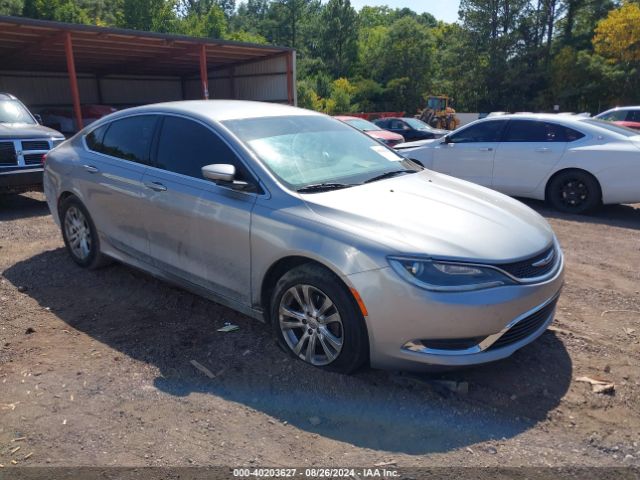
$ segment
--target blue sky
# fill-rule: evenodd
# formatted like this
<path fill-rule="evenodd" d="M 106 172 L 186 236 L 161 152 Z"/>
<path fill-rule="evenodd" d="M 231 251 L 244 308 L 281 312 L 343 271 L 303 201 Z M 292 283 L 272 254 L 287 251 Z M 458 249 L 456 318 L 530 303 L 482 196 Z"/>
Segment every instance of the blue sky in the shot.
<path fill-rule="evenodd" d="M 437 20 L 442 20 L 448 22 L 455 22 L 458 18 L 458 9 L 460 0 L 351 0 L 352 5 L 358 10 L 365 5 L 369 6 L 386 5 L 393 8 L 401 8 L 408 7 L 419 13 L 428 12 L 435 16 Z"/>

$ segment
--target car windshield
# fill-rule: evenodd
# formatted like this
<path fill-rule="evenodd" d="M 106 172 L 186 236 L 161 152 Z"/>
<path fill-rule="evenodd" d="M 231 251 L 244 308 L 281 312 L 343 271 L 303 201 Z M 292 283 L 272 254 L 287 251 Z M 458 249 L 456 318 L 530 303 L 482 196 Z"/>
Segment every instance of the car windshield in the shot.
<path fill-rule="evenodd" d="M 430 126 L 424 122 L 418 119 L 412 118 L 407 118 L 405 119 L 404 119 L 411 127 L 417 130 L 431 130 Z"/>
<path fill-rule="evenodd" d="M 25 107 L 19 102 L 15 100 L 2 100 L 0 103 L 0 123 L 18 123 L 35 124 L 36 122 Z"/>
<path fill-rule="evenodd" d="M 374 131 L 381 130 L 381 128 L 373 123 L 363 119 L 350 119 L 345 121 L 345 122 L 354 127 L 362 131 Z"/>
<path fill-rule="evenodd" d="M 342 184 L 349 186 L 363 183 L 386 173 L 402 171 L 413 172 L 420 169 L 416 165 L 370 137 L 331 117 L 315 116 L 290 116 L 229 120 L 222 123 L 226 127 L 248 146 L 271 172 L 289 188 L 296 190 L 313 185 L 326 184 Z"/>
<path fill-rule="evenodd" d="M 631 137 L 639 135 L 638 131 L 624 126 L 612 123 L 611 122 L 597 119 L 587 119 L 583 120 L 585 123 L 605 129 L 617 134 L 622 135 L 626 137 Z"/>

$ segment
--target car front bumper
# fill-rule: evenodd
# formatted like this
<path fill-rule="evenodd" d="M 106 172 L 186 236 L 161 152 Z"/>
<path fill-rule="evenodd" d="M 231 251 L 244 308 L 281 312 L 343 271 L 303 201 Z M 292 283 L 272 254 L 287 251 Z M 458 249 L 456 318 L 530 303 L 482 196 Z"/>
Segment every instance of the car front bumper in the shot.
<path fill-rule="evenodd" d="M 354 274 L 348 277 L 353 287 L 358 291 L 368 312 L 366 319 L 370 343 L 370 359 L 372 367 L 390 369 L 419 370 L 431 365 L 458 367 L 487 363 L 505 358 L 540 336 L 553 320 L 557 301 L 564 280 L 564 259 L 561 255 L 556 271 L 552 278 L 538 284 L 522 284 L 469 292 L 434 292 L 421 289 L 400 278 L 390 267 Z M 444 345 L 432 349 L 431 344 Z"/>
<path fill-rule="evenodd" d="M 43 172 L 42 166 L 37 168 L 22 168 L 0 169 L 0 192 L 20 192 L 42 188 Z"/>

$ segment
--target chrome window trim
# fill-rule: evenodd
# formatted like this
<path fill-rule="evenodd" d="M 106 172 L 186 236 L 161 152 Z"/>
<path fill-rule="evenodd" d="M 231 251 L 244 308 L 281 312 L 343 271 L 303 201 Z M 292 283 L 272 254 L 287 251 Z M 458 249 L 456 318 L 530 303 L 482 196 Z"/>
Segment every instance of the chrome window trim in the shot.
<path fill-rule="evenodd" d="M 215 129 L 210 125 L 199 119 L 186 115 L 173 112 L 151 111 L 147 112 L 139 112 L 120 116 L 116 118 L 108 120 L 96 125 L 81 136 L 83 148 L 89 153 L 101 156 L 112 160 L 127 162 L 131 164 L 154 169 L 161 172 L 173 174 L 185 179 L 202 181 L 207 185 L 214 185 L 219 188 L 252 195 L 259 197 L 270 197 L 269 191 L 260 178 L 248 164 L 243 155 L 237 148 Z M 236 190 L 216 184 L 214 182 L 173 172 L 152 165 L 153 159 L 149 158 L 149 163 L 136 162 L 95 151 L 89 148 L 86 142 L 86 137 L 91 133 L 99 128 L 109 125 L 114 122 L 138 116 L 151 116 L 171 116 L 181 118 L 198 123 L 206 128 L 215 135 L 222 140 L 225 145 L 233 152 L 242 164 L 253 177 L 256 181 L 258 185 L 263 191 L 263 193 L 251 192 Z"/>

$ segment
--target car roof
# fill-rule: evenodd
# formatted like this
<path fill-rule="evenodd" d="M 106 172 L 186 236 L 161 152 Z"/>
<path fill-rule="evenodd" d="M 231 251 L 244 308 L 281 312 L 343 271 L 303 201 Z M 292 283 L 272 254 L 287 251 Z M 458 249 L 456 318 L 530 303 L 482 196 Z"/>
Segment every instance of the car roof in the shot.
<path fill-rule="evenodd" d="M 621 107 L 617 107 L 607 110 L 601 113 L 605 113 L 615 111 L 619 111 L 636 110 L 640 110 L 640 106 L 625 106 Z"/>
<path fill-rule="evenodd" d="M 363 120 L 367 121 L 368 120 L 358 117 L 341 115 L 334 116 L 334 118 L 335 118 L 342 121 L 353 120 Z"/>
<path fill-rule="evenodd" d="M 0 100 L 17 100 L 17 97 L 9 93 L 4 92 L 0 92 Z"/>
<path fill-rule="evenodd" d="M 492 121 L 517 120 L 551 121 L 562 123 L 578 123 L 585 119 L 585 117 L 575 115 L 563 114 L 549 114 L 541 113 L 543 114 L 527 113 L 519 113 L 515 114 L 510 114 L 490 117 L 486 117 L 480 121 Z"/>
<path fill-rule="evenodd" d="M 281 104 L 253 101 L 231 100 L 190 100 L 172 102 L 158 103 L 127 109 L 114 114 L 113 118 L 139 113 L 155 112 L 174 113 L 190 115 L 195 115 L 219 122 L 229 120 L 266 117 L 295 116 L 313 115 L 322 116 L 323 114 L 312 111 Z"/>

